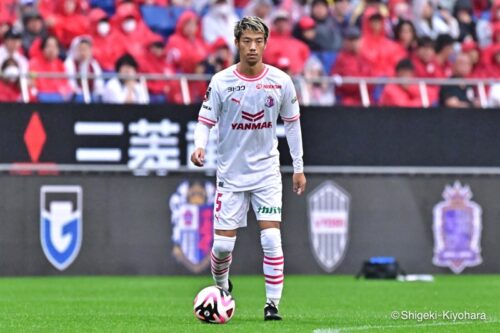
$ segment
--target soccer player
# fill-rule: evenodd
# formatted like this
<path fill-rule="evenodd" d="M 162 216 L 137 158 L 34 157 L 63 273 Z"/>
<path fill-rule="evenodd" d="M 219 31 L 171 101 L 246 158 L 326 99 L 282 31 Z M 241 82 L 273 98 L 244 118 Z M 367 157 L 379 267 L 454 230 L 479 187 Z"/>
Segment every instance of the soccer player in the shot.
<path fill-rule="evenodd" d="M 280 227 L 282 206 L 282 186 L 276 133 L 277 119 L 280 115 L 285 124 L 285 131 L 293 162 L 293 191 L 299 195 L 305 192 L 306 180 L 303 172 L 302 143 L 299 108 L 295 91 L 291 78 L 281 70 L 263 63 L 262 58 L 269 36 L 269 29 L 260 18 L 251 16 L 239 20 L 234 28 L 235 44 L 240 54 L 240 62 L 214 75 L 209 86 L 199 114 L 198 121 L 195 131 L 195 150 L 190 159 L 197 166 L 204 166 L 205 149 L 209 136 L 210 128 L 218 124 L 217 169 L 216 192 L 214 212 L 214 241 L 211 256 L 211 271 L 217 285 L 231 291 L 232 285 L 228 278 L 238 228 L 246 227 L 246 216 L 251 203 L 261 230 L 261 243 L 263 250 L 263 267 L 267 300 L 264 309 L 264 320 L 281 320 L 278 309 L 283 287 L 284 273 L 284 258 L 281 243 Z"/>

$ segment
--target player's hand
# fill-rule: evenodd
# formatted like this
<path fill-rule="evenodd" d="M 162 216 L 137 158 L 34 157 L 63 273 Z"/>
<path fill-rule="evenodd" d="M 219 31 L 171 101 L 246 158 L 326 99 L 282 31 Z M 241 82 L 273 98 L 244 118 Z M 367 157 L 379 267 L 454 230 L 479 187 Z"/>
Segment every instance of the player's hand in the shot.
<path fill-rule="evenodd" d="M 297 195 L 300 195 L 305 192 L 306 186 L 306 178 L 304 174 L 305 173 L 294 173 L 293 176 L 293 192 L 297 193 Z"/>
<path fill-rule="evenodd" d="M 205 150 L 202 148 L 197 148 L 193 153 L 191 156 L 191 160 L 193 164 L 199 167 L 202 167 L 204 164 L 205 154 Z"/>

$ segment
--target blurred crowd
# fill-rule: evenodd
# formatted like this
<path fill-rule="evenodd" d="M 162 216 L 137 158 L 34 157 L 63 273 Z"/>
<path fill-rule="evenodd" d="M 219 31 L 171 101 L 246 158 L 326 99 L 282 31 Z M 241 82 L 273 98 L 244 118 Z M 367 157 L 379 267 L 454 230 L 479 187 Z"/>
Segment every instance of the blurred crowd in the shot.
<path fill-rule="evenodd" d="M 457 78 L 500 79 L 500 0 L 344 0 L 19 0 L 0 0 L 0 101 L 21 101 L 20 74 L 30 74 L 25 89 L 31 101 L 50 102 L 81 101 L 86 92 L 94 102 L 117 103 L 184 103 L 180 80 L 138 80 L 135 74 L 213 74 L 238 61 L 233 34 L 233 25 L 241 16 L 254 15 L 261 17 L 272 29 L 263 60 L 295 77 L 300 99 L 308 105 L 362 105 L 362 92 L 358 84 L 342 82 L 343 77 Z M 426 98 L 429 104 L 453 107 L 479 106 L 479 87 L 460 84 L 440 87 L 427 84 L 426 88 L 412 84 L 367 84 L 366 91 L 372 104 L 420 107 Z M 196 103 L 202 100 L 207 84 L 203 81 L 188 81 L 190 103 Z M 491 107 L 500 107 L 500 85 L 496 83 L 483 89 Z M 106 80 L 100 77 L 102 73 L 119 73 L 123 77 Z M 62 75 L 52 78 L 36 76 L 40 73 L 70 74 L 69 80 Z M 75 74 L 96 75 L 85 84 Z"/>

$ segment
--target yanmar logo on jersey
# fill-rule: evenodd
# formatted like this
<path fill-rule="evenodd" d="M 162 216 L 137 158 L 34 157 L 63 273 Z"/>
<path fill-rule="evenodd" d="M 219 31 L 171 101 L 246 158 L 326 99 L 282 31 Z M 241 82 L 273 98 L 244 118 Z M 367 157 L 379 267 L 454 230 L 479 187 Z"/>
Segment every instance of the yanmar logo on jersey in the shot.
<path fill-rule="evenodd" d="M 271 128 L 272 126 L 272 122 L 256 122 L 259 120 L 263 118 L 264 118 L 265 112 L 266 111 L 262 110 L 254 114 L 252 114 L 244 111 L 240 112 L 242 113 L 242 117 L 243 119 L 251 122 L 252 123 L 233 123 L 232 125 L 232 129 L 235 130 L 256 130 L 260 129 Z"/>

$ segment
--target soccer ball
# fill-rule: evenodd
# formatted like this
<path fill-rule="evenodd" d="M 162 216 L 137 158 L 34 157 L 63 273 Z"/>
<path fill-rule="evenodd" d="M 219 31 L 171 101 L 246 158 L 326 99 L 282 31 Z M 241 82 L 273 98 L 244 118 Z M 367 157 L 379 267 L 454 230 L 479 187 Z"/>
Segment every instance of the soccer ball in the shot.
<path fill-rule="evenodd" d="M 194 315 L 200 320 L 204 322 L 222 324 L 226 323 L 233 317 L 235 309 L 235 302 L 230 293 L 226 290 L 217 286 L 209 286 L 200 291 L 197 295 L 194 301 Z"/>

